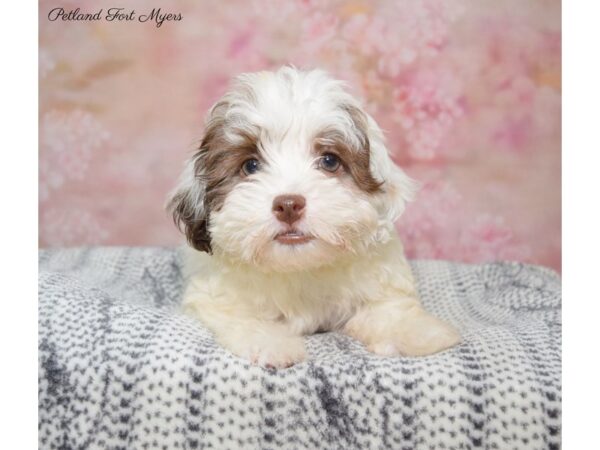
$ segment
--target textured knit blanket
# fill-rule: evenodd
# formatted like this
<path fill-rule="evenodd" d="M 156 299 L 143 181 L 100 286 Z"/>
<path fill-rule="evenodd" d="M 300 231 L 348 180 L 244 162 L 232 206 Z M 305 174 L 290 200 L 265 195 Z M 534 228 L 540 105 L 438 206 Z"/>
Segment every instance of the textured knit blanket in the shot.
<path fill-rule="evenodd" d="M 561 436 L 561 290 L 559 277 L 549 269 L 516 263 L 471 265 L 434 261 L 412 262 L 424 307 L 460 328 L 465 343 L 441 354 L 418 358 L 385 358 L 372 355 L 358 342 L 335 331 L 306 337 L 309 360 L 282 371 L 257 368 L 219 348 L 208 329 L 179 311 L 183 283 L 177 250 L 154 248 L 99 248 L 40 251 L 39 302 L 39 443 L 41 449 L 193 449 L 197 448 L 290 449 L 559 449 Z"/>

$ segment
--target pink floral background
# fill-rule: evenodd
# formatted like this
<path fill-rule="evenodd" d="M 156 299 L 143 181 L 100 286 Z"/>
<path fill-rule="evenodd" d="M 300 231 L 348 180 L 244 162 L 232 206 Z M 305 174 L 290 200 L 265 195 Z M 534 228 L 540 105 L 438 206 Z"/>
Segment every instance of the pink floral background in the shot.
<path fill-rule="evenodd" d="M 289 62 L 301 67 L 322 67 L 348 82 L 386 132 L 395 160 L 423 185 L 420 194 L 397 224 L 410 257 L 448 259 L 471 262 L 507 259 L 543 264 L 561 270 L 561 53 L 560 2 L 556 0 L 341 0 L 319 1 L 231 0 L 224 2 L 185 0 L 165 2 L 127 1 L 61 2 L 60 6 L 91 12 L 117 6 L 142 14 L 162 5 L 162 12 L 182 13 L 181 22 L 164 22 L 160 28 L 148 22 L 48 22 L 47 15 L 57 2 L 40 1 L 39 77 L 40 81 L 40 215 L 39 241 L 41 246 L 110 245 L 174 245 L 183 241 L 163 208 L 165 196 L 175 182 L 184 160 L 199 142 L 205 110 L 225 91 L 229 78 L 241 72 L 276 67 Z"/>

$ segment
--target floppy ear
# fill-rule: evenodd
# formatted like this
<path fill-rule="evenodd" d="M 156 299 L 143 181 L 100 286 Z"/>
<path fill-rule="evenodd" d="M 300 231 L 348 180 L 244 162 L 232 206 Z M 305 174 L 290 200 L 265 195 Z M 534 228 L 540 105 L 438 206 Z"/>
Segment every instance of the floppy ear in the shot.
<path fill-rule="evenodd" d="M 208 212 L 204 202 L 205 190 L 205 183 L 199 175 L 199 152 L 187 162 L 185 168 L 178 185 L 170 195 L 167 205 L 167 209 L 173 214 L 173 218 L 178 227 L 184 231 L 189 244 L 197 250 L 212 253 L 211 240 L 208 228 Z"/>
<path fill-rule="evenodd" d="M 349 102 L 341 106 L 347 113 L 351 121 L 353 129 L 359 141 L 358 145 L 361 149 L 366 149 L 367 163 L 369 170 L 369 176 L 367 180 L 363 178 L 358 180 L 362 186 L 367 186 L 366 190 L 376 196 L 379 200 L 378 209 L 382 219 L 392 222 L 398 219 L 404 210 L 406 202 L 412 200 L 418 187 L 417 183 L 410 178 L 393 162 L 385 145 L 385 139 L 381 130 L 373 118 L 356 103 Z"/>
<path fill-rule="evenodd" d="M 419 187 L 417 182 L 408 177 L 401 168 L 394 163 L 389 154 L 382 131 L 371 116 L 365 113 L 367 117 L 368 123 L 371 156 L 370 161 L 372 170 L 374 174 L 378 179 L 383 180 L 381 197 L 382 201 L 381 207 L 383 216 L 388 220 L 393 222 L 399 218 L 404 211 L 407 202 L 412 201 Z"/>
<path fill-rule="evenodd" d="M 212 253 L 211 237 L 208 229 L 210 212 L 215 203 L 208 198 L 207 193 L 214 193 L 216 187 L 222 181 L 219 177 L 210 187 L 206 173 L 211 148 L 218 148 L 222 143 L 224 118 L 228 108 L 228 102 L 222 99 L 215 104 L 208 113 L 204 134 L 199 148 L 193 156 L 187 161 L 178 185 L 170 195 L 166 208 L 172 213 L 175 222 L 179 228 L 183 230 L 190 245 L 197 250 Z M 219 154 L 216 159 L 218 163 Z"/>

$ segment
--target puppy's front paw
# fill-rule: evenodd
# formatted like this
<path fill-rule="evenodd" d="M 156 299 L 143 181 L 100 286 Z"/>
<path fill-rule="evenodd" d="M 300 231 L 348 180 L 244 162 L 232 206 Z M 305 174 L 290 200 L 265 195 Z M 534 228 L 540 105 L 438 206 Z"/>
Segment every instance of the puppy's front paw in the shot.
<path fill-rule="evenodd" d="M 251 336 L 239 342 L 227 346 L 231 352 L 240 357 L 247 359 L 253 364 L 268 368 L 287 368 L 306 359 L 306 352 L 304 342 L 302 338 L 297 336 L 284 336 L 275 335 L 271 336 Z"/>
<path fill-rule="evenodd" d="M 440 352 L 461 343 L 461 337 L 457 330 L 452 326 L 428 314 L 423 313 L 409 319 L 400 323 L 397 328 L 387 336 L 371 342 L 368 346 L 369 350 L 377 354 L 384 356 L 393 356 L 397 355 L 412 356 L 424 356 Z"/>

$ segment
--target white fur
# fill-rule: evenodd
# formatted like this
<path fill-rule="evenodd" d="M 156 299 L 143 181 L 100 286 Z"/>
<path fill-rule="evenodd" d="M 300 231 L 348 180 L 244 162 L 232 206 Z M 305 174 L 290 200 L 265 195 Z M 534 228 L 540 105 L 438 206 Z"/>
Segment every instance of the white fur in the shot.
<path fill-rule="evenodd" d="M 314 136 L 323 129 L 336 129 L 349 142 L 359 146 L 359 134 L 341 105 L 361 106 L 343 88 L 343 84 L 330 78 L 322 71 L 302 72 L 288 66 L 276 71 L 241 75 L 224 100 L 227 104 L 227 136 L 233 143 L 241 131 L 260 135 L 260 152 L 264 162 L 260 171 L 235 185 L 218 211 L 203 211 L 204 186 L 194 173 L 190 162 L 176 191 L 193 203 L 197 215 L 210 213 L 210 231 L 213 256 L 190 249 L 187 263 L 189 278 L 184 297 L 184 307 L 214 332 L 219 342 L 235 354 L 264 366 L 287 367 L 306 358 L 302 336 L 323 329 L 344 331 L 365 343 L 371 351 L 384 355 L 422 355 L 437 352 L 458 343 L 460 338 L 453 328 L 429 315 L 419 304 L 411 273 L 392 223 L 413 195 L 414 183 L 390 160 L 380 128 L 367 114 L 371 174 L 383 183 L 381 192 L 370 194 L 362 191 L 354 182 L 327 174 L 318 168 L 312 148 Z M 299 194 L 306 198 L 305 213 L 296 228 L 316 238 L 305 244 L 290 246 L 275 241 L 274 236 L 285 228 L 272 213 L 273 198 L 283 194 Z"/>

